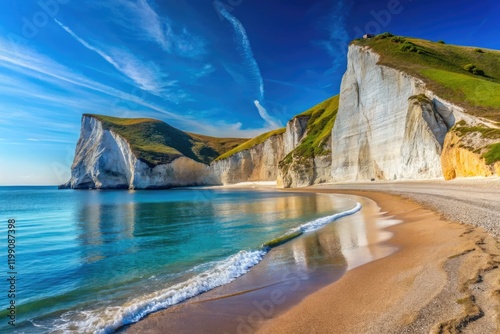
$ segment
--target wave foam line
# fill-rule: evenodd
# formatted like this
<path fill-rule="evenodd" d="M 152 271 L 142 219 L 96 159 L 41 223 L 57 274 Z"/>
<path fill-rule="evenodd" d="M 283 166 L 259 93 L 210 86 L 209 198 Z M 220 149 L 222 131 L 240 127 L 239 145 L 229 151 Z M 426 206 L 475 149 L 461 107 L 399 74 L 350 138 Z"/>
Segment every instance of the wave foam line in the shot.
<path fill-rule="evenodd" d="M 360 203 L 356 202 L 355 207 L 349 210 L 334 214 L 334 215 L 323 217 L 304 224 L 298 228 L 304 233 L 311 232 L 316 230 L 322 227 L 327 224 L 346 216 L 356 213 L 361 210 L 362 206 Z"/>
<path fill-rule="evenodd" d="M 314 231 L 319 229 L 325 225 L 346 216 L 351 215 L 361 210 L 362 206 L 360 203 L 356 203 L 355 207 L 349 210 L 338 213 L 328 216 L 319 218 L 299 226 L 290 230 L 284 234 L 265 243 L 261 246 L 265 249 L 268 249 L 276 247 L 285 243 L 305 233 Z"/>
<path fill-rule="evenodd" d="M 264 250 L 256 251 L 241 251 L 225 260 L 219 261 L 215 267 L 204 272 L 184 282 L 178 284 L 171 287 L 140 298 L 135 299 L 122 306 L 116 307 L 108 307 L 104 310 L 77 312 L 70 312 L 62 316 L 62 323 L 55 325 L 54 332 L 62 332 L 73 331 L 83 333 L 98 333 L 105 334 L 114 332 L 122 326 L 136 322 L 151 313 L 179 303 L 185 300 L 222 285 L 224 285 L 245 274 L 254 266 L 261 261 L 267 252 Z M 78 318 L 75 322 L 74 317 Z"/>

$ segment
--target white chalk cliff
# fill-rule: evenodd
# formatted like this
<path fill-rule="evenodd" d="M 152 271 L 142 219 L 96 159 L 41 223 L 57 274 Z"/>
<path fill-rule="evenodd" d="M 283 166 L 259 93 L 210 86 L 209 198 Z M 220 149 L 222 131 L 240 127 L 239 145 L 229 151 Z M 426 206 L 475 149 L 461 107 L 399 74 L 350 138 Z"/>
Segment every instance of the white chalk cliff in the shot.
<path fill-rule="evenodd" d="M 277 134 L 270 137 L 263 142 L 248 149 L 236 153 L 224 159 L 212 161 L 210 168 L 214 176 L 220 184 L 228 184 L 251 181 L 275 181 L 277 176 L 278 164 L 284 156 L 284 134 Z"/>
<path fill-rule="evenodd" d="M 437 178 L 442 176 L 440 157 L 446 133 L 454 124 L 457 116 L 462 110 L 427 91 L 424 82 L 401 71 L 377 64 L 379 56 L 367 47 L 350 45 L 348 55 L 348 67 L 342 81 L 338 115 L 332 131 L 332 180 L 337 181 L 419 179 Z"/>
<path fill-rule="evenodd" d="M 104 129 L 101 122 L 97 119 L 91 116 L 84 115 L 82 118 L 81 131 L 71 171 L 71 179 L 61 188 L 90 189 L 145 189 L 164 188 L 184 186 L 214 184 L 216 182 L 211 174 L 208 166 L 183 156 L 176 157 L 172 162 L 151 167 L 136 157 L 132 151 L 128 142 L 121 136 L 110 130 Z"/>

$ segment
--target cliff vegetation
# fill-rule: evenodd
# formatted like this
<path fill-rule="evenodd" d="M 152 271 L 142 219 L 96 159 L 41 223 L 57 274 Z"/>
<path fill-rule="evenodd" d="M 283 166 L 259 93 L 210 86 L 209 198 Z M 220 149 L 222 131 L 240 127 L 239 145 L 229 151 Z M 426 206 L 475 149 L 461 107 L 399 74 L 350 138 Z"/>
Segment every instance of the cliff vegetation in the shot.
<path fill-rule="evenodd" d="M 138 159 L 153 167 L 157 165 L 169 163 L 181 156 L 185 156 L 199 162 L 208 164 L 221 154 L 239 145 L 248 139 L 234 138 L 217 138 L 189 133 L 184 132 L 171 126 L 166 123 L 159 120 L 147 118 L 122 118 L 93 114 L 87 114 L 83 116 L 93 117 L 100 121 L 104 129 L 113 131 L 125 139 Z"/>
<path fill-rule="evenodd" d="M 305 136 L 297 147 L 286 156 L 280 164 L 282 168 L 291 163 L 294 157 L 300 157 L 304 159 L 314 158 L 316 156 L 328 155 L 330 151 L 327 147 L 331 137 L 331 134 L 338 110 L 339 104 L 339 94 L 333 97 L 328 99 L 308 110 L 294 117 L 309 116 Z"/>
<path fill-rule="evenodd" d="M 262 143 L 272 136 L 283 134 L 285 132 L 285 128 L 278 128 L 280 129 L 273 130 L 260 135 L 256 137 L 246 141 L 237 146 L 221 155 L 216 158 L 216 160 L 222 160 L 228 158 L 233 155 L 237 153 L 242 151 L 247 150 Z"/>
<path fill-rule="evenodd" d="M 429 89 L 442 98 L 464 108 L 472 115 L 486 118 L 500 123 L 500 114 L 499 110 L 500 102 L 500 52 L 496 50 L 482 49 L 475 47 L 465 47 L 419 39 L 399 36 L 394 36 L 388 32 L 369 39 L 358 39 L 351 43 L 360 46 L 368 46 L 381 56 L 378 64 L 388 66 L 403 71 L 424 81 Z"/>

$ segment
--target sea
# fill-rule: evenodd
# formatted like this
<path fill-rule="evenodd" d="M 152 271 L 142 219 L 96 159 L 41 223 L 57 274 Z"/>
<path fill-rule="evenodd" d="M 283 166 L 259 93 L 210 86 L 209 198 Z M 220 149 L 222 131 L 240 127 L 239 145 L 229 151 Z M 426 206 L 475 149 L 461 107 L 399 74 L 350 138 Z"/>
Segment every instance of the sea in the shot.
<path fill-rule="evenodd" d="M 323 194 L 283 192 L 269 190 L 200 188 L 145 191 L 137 190 L 59 190 L 54 186 L 27 187 L 0 187 L 0 270 L 3 278 L 0 284 L 0 333 L 112 333 L 126 325 L 136 322 L 153 312 L 164 309 L 215 288 L 229 283 L 245 274 L 265 258 L 270 249 L 335 222 L 340 217 L 358 212 L 362 206 L 352 199 Z M 15 327 L 10 323 L 14 315 Z"/>

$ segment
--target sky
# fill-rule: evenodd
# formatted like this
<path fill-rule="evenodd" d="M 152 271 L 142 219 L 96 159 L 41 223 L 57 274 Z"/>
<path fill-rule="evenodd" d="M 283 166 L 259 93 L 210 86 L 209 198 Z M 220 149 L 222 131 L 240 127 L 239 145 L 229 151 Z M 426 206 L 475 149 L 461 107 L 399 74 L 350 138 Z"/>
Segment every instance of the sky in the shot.
<path fill-rule="evenodd" d="M 122 117 L 150 117 L 160 119 L 182 130 L 220 137 L 251 137 L 284 125 L 293 116 L 338 93 L 346 64 L 348 42 L 366 33 L 390 33 L 462 45 L 500 49 L 500 2 L 496 0 L 456 0 L 452 1 L 402 0 L 217 0 L 25 0 L 21 1 L 4 1 L 0 15 L 0 156 L 0 185 L 60 185 L 68 180 L 80 129 L 81 114 L 94 113 Z"/>

